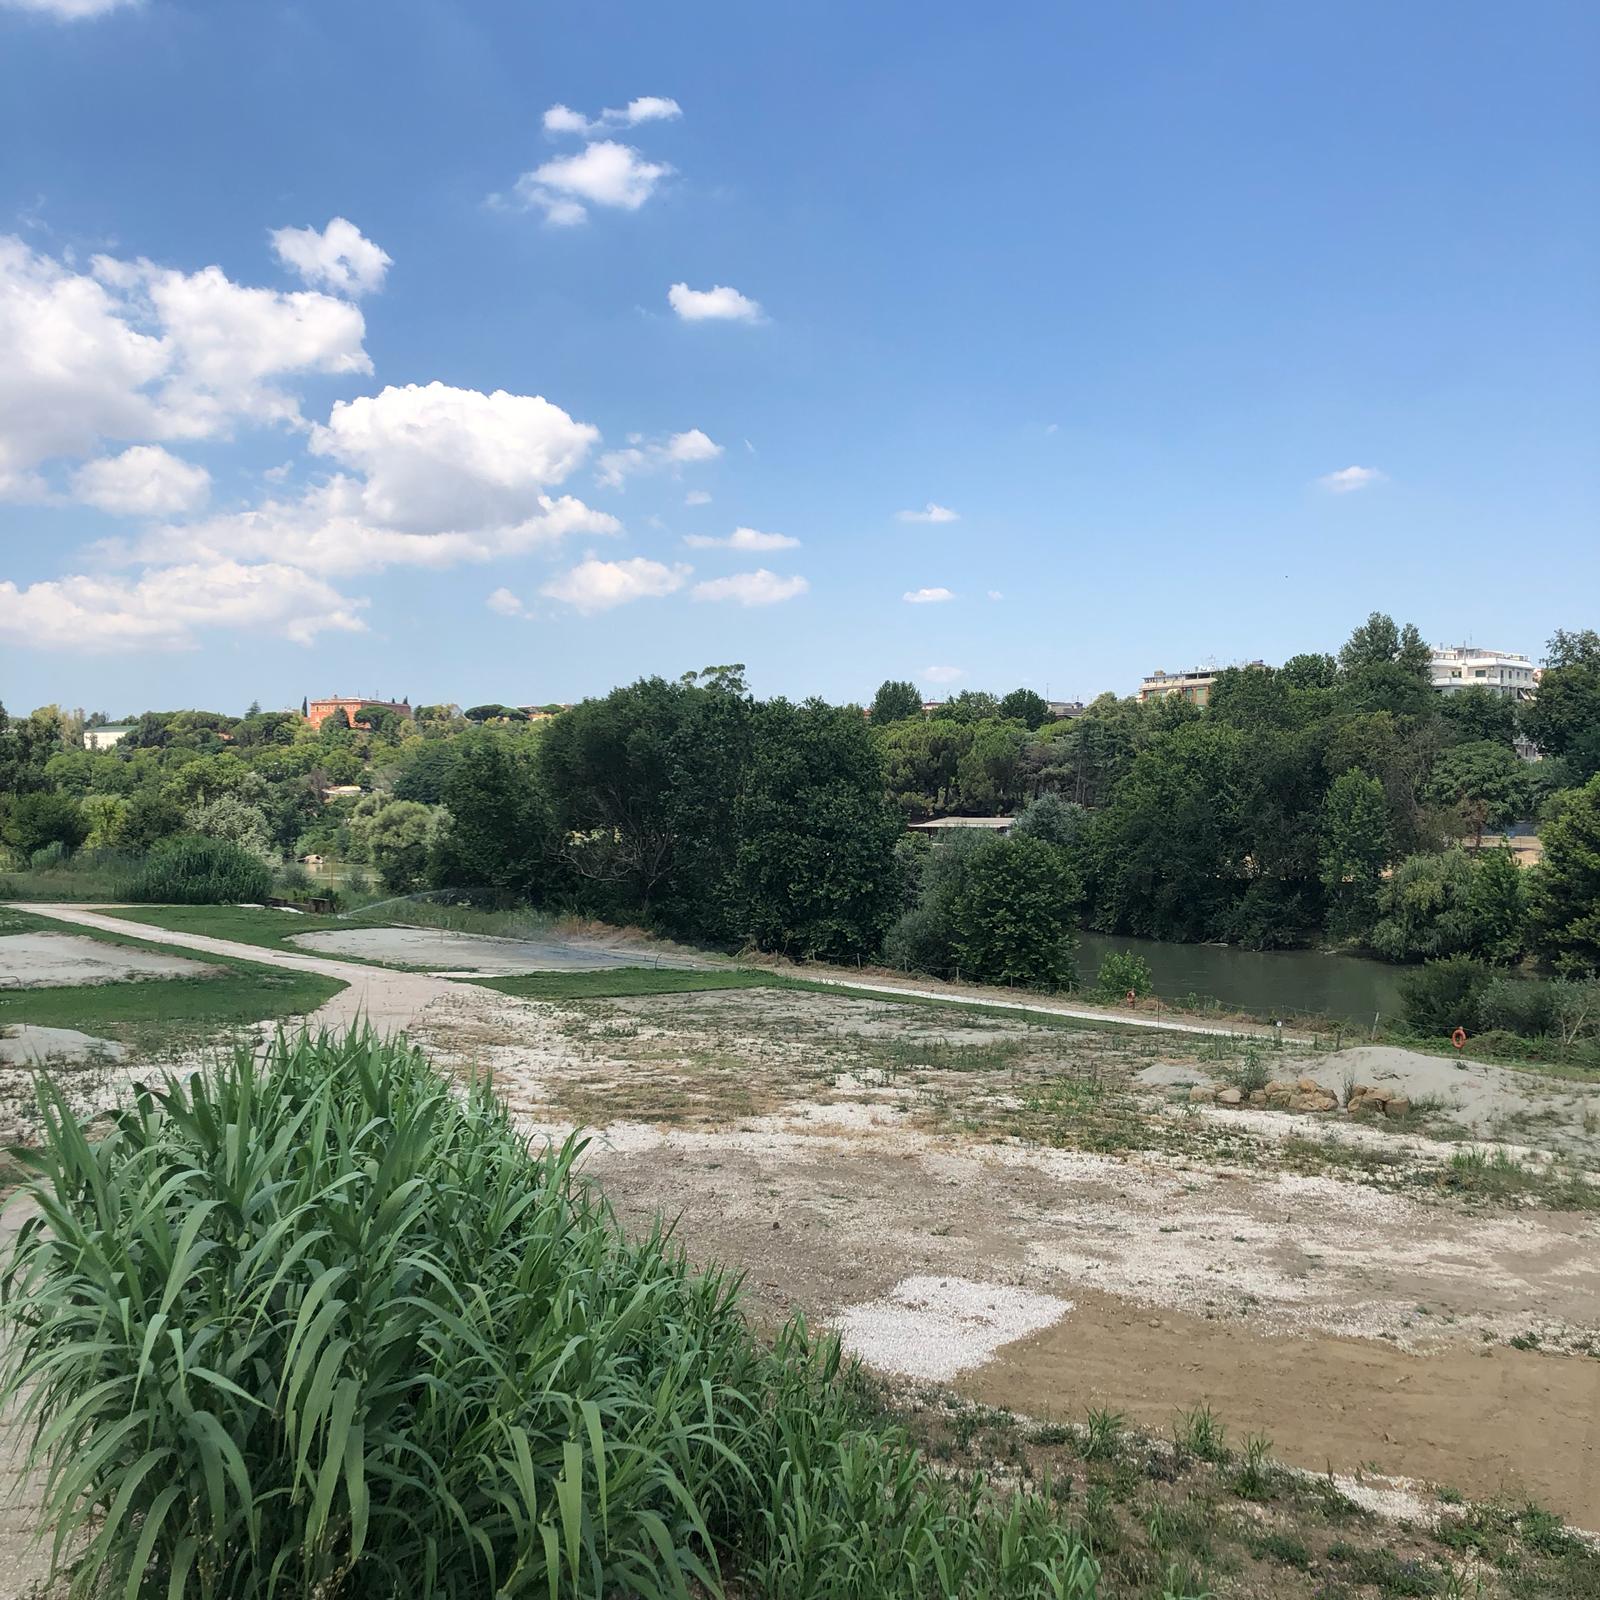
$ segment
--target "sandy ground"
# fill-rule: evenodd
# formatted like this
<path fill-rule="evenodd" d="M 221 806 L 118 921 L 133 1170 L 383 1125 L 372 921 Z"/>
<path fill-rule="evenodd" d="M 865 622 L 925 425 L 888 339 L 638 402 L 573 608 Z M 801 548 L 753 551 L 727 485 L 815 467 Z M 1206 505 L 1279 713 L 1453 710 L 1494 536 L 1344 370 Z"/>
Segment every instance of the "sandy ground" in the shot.
<path fill-rule="evenodd" d="M 492 976 L 551 971 L 586 971 L 628 966 L 641 966 L 698 969 L 712 964 L 689 956 L 661 951 L 653 945 L 610 942 L 587 938 L 509 939 L 428 929 L 396 927 L 317 931 L 291 936 L 290 943 L 320 954 L 343 955 L 423 969 Z"/>
<path fill-rule="evenodd" d="M 1485 1497 L 1529 1494 L 1586 1528 L 1600 1529 L 1600 1359 L 1576 1351 L 1600 1347 L 1600 1213 L 1464 1201 L 1425 1181 L 1460 1145 L 1352 1126 L 1350 1120 L 1179 1106 L 1170 1085 L 1215 1080 L 1235 1046 L 1224 1037 L 1072 1028 L 1054 1003 L 998 1015 L 901 1004 L 894 985 L 835 995 L 753 989 L 549 1006 L 427 976 L 149 931 L 167 944 L 328 973 L 352 985 L 312 1020 L 337 1025 L 364 1011 L 381 1027 L 402 1027 L 458 1078 L 487 1074 L 533 1134 L 557 1137 L 587 1125 L 586 1165 L 631 1227 L 665 1216 L 692 1254 L 744 1270 L 751 1314 L 770 1326 L 798 1311 L 839 1328 L 860 1354 L 889 1373 L 948 1382 L 991 1405 L 1077 1420 L 1093 1405 L 1163 1430 L 1178 1411 L 1208 1401 L 1233 1434 L 1266 1433 L 1280 1458 L 1315 1471 L 1369 1469 Z M 1600 1161 L 1591 1094 L 1570 1083 L 1363 1046 L 1337 1055 L 1274 1057 L 1275 1075 L 1308 1071 L 1331 1088 L 1392 1075 L 1468 1126 L 1515 1126 L 1524 1144 Z M 1381 1178 L 1331 1166 L 1294 1170 L 1289 1147 L 1337 1138 L 1386 1152 Z M 126 928 L 78 908 L 36 908 L 76 921 Z M 1078 1097 L 1097 1108 L 1087 1143 Z"/>
<path fill-rule="evenodd" d="M 128 947 L 118 947 L 83 936 L 48 932 L 26 932 L 0 936 L 0 983 L 8 987 L 35 988 L 104 984 L 136 979 L 210 976 L 216 969 L 190 959 Z"/>
<path fill-rule="evenodd" d="M 18 1023 L 0 1034 L 0 1067 L 26 1067 L 67 1062 L 80 1062 L 88 1058 L 117 1059 L 125 1055 L 125 1047 L 120 1043 L 73 1030 Z"/>

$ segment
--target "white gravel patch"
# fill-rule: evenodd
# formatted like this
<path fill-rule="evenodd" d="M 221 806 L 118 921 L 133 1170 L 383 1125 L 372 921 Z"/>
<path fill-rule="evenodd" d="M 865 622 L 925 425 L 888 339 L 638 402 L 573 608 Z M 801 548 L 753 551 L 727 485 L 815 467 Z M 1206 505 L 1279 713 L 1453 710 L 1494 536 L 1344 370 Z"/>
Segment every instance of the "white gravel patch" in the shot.
<path fill-rule="evenodd" d="M 1072 1302 L 1048 1295 L 955 1277 L 918 1276 L 902 1280 L 883 1300 L 847 1307 L 833 1322 L 847 1351 L 878 1370 L 932 1382 L 948 1382 L 965 1370 L 986 1364 L 1001 1346 L 1052 1325 L 1072 1309 Z"/>

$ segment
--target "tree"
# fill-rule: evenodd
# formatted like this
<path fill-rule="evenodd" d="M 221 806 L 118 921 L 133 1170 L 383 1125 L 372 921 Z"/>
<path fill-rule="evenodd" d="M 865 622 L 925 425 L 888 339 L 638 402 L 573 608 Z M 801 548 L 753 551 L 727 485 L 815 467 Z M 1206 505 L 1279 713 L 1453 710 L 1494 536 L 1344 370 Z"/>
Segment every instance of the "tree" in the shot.
<path fill-rule="evenodd" d="M 1075 983 L 1076 913 L 1083 890 L 1063 851 L 1037 838 L 989 838 L 970 852 L 950 907 L 953 953 L 960 974 L 988 983 L 1015 983 L 1043 987 L 1067 987 Z"/>
<path fill-rule="evenodd" d="M 1455 692 L 1442 695 L 1438 703 L 1439 713 L 1463 743 L 1491 742 L 1513 749 L 1518 729 L 1517 707 L 1513 700 L 1482 685 L 1476 684 Z"/>
<path fill-rule="evenodd" d="M 993 694 L 974 690 L 965 690 L 947 700 L 938 715 L 954 722 L 969 723 L 995 719 L 999 714 L 999 702 Z"/>
<path fill-rule="evenodd" d="M 87 836 L 90 825 L 79 803 L 67 795 L 40 790 L 11 797 L 0 820 L 0 838 L 25 858 L 50 845 L 59 845 L 69 851 L 77 848 Z"/>
<path fill-rule="evenodd" d="M 1521 708 L 1521 722 L 1526 733 L 1545 755 L 1564 758 L 1574 779 L 1580 783 L 1600 772 L 1600 635 L 1593 630 L 1572 631 L 1558 630 L 1548 643 L 1545 665 L 1534 700 Z"/>
<path fill-rule="evenodd" d="M 1052 714 L 1047 701 L 1032 689 L 1019 687 L 1008 693 L 999 702 L 998 715 L 1003 719 L 1021 722 L 1031 731 L 1036 731 L 1052 720 Z"/>
<path fill-rule="evenodd" d="M 138 852 L 147 851 L 157 843 L 182 831 L 184 823 L 182 807 L 170 798 L 152 789 L 140 789 L 129 797 L 126 811 L 120 822 L 118 841 L 122 848 Z"/>
<path fill-rule="evenodd" d="M 923 713 L 921 694 L 915 685 L 907 681 L 885 680 L 879 687 L 874 697 L 870 710 L 871 721 L 875 727 L 883 727 L 889 724 L 921 717 Z"/>
<path fill-rule="evenodd" d="M 1543 859 L 1535 875 L 1531 900 L 1531 925 L 1535 947 L 1543 957 L 1569 973 L 1600 973 L 1600 774 L 1574 793 L 1542 831 Z"/>
<path fill-rule="evenodd" d="M 1327 930 L 1337 938 L 1361 938 L 1369 932 L 1376 916 L 1382 869 L 1388 858 L 1387 802 L 1381 782 L 1352 768 L 1330 786 L 1323 807 L 1319 866 L 1328 909 Z"/>
<path fill-rule="evenodd" d="M 1442 753 L 1435 762 L 1427 793 L 1435 803 L 1455 808 L 1480 847 L 1486 827 L 1500 829 L 1530 813 L 1533 793 L 1527 765 L 1505 744 L 1482 741 L 1457 746 Z"/>
<path fill-rule="evenodd" d="M 958 775 L 962 760 L 972 746 L 974 734 L 972 727 L 940 717 L 899 722 L 876 732 L 884 763 L 886 788 L 893 802 L 911 819 L 922 819 L 957 808 L 959 801 Z"/>
<path fill-rule="evenodd" d="M 1333 656 L 1323 653 L 1303 653 L 1290 657 L 1278 670 L 1278 674 L 1293 691 L 1325 690 L 1334 688 L 1338 679 L 1338 663 Z"/>
<path fill-rule="evenodd" d="M 800 959 L 847 960 L 875 955 L 896 906 L 898 879 L 894 850 L 902 829 L 900 818 L 884 798 L 883 762 L 860 712 L 813 699 L 797 705 L 778 698 L 755 709 L 751 763 L 734 811 L 743 930 L 758 946 Z"/>
<path fill-rule="evenodd" d="M 1518 961 L 1526 954 L 1529 932 L 1526 874 L 1508 848 L 1493 848 L 1478 854 L 1468 901 L 1473 923 L 1473 948 L 1482 958 L 1502 965 Z"/>
<path fill-rule="evenodd" d="M 1022 753 L 1026 742 L 1026 730 L 1017 722 L 990 720 L 968 724 L 969 739 L 957 763 L 955 795 L 947 797 L 950 809 L 964 814 L 992 815 L 1009 813 L 1021 800 Z"/>
<path fill-rule="evenodd" d="M 398 799 L 411 800 L 430 805 L 446 803 L 446 792 L 456 768 L 468 746 L 466 742 L 454 740 L 431 740 L 422 742 L 394 777 L 391 792 Z"/>
<path fill-rule="evenodd" d="M 1086 808 L 1057 794 L 1046 793 L 1033 800 L 1018 813 L 1010 830 L 1010 837 L 1035 837 L 1055 846 L 1070 850 L 1076 849 L 1085 839 L 1091 816 Z"/>
<path fill-rule="evenodd" d="M 384 888 L 392 894 L 406 894 L 420 887 L 426 880 L 429 861 L 447 816 L 442 808 L 426 806 L 412 801 L 390 801 L 364 817 L 361 835 L 367 858 L 376 870 Z"/>
<path fill-rule="evenodd" d="M 249 803 L 236 794 L 225 793 L 214 799 L 193 804 L 184 815 L 184 825 L 187 832 L 206 837 L 224 840 L 269 862 L 276 860 L 278 855 L 265 814 L 259 807 Z"/>
<path fill-rule="evenodd" d="M 1431 652 L 1413 623 L 1398 627 L 1388 615 L 1375 612 L 1351 636 L 1338 655 L 1342 690 L 1353 708 L 1369 711 L 1385 710 L 1402 714 L 1417 714 L 1429 708 L 1433 697 L 1430 674 Z"/>
<path fill-rule="evenodd" d="M 1413 855 L 1400 863 L 1381 889 L 1378 918 L 1369 941 L 1374 952 L 1392 961 L 1413 961 L 1460 954 L 1496 961 L 1516 960 L 1525 944 L 1521 872 L 1506 852 L 1492 851 L 1477 860 L 1459 848 L 1435 854 Z"/>
<path fill-rule="evenodd" d="M 430 880 L 439 887 L 488 888 L 508 897 L 538 901 L 564 880 L 552 807 L 533 751 L 524 744 L 486 730 L 463 739 L 440 792 L 448 814 L 438 833 L 429 866 Z"/>

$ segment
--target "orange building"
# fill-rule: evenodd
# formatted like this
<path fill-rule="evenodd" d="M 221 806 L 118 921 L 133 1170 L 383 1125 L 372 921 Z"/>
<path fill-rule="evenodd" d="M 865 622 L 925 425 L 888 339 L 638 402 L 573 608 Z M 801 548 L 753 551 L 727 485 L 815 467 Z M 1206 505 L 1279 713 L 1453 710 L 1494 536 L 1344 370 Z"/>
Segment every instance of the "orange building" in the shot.
<path fill-rule="evenodd" d="M 408 720 L 413 719 L 413 711 L 408 701 L 395 702 L 372 697 L 341 697 L 336 695 L 328 698 L 306 701 L 306 717 L 314 729 L 319 729 L 325 720 L 339 710 L 343 711 L 348 721 L 354 726 L 357 712 L 364 707 L 375 707 L 389 710 Z"/>

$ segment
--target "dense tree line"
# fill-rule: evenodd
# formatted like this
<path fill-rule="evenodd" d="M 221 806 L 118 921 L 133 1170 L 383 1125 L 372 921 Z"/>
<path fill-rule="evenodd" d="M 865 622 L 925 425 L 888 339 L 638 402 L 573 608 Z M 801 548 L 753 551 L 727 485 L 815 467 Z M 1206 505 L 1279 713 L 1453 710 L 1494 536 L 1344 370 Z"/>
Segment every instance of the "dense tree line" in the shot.
<path fill-rule="evenodd" d="M 11 867 L 116 853 L 139 858 L 164 839 L 198 836 L 227 842 L 270 864 L 314 853 L 366 866 L 391 893 L 446 887 L 575 909 L 733 948 L 746 943 L 800 957 L 877 959 L 1000 982 L 1071 982 L 1075 928 L 1269 948 L 1333 940 L 1404 962 L 1460 957 L 1505 965 L 1530 953 L 1580 972 L 1600 966 L 1600 635 L 1558 632 L 1536 700 L 1520 707 L 1480 688 L 1441 697 L 1428 684 L 1428 652 L 1416 630 L 1375 613 L 1338 652 L 1219 673 L 1207 706 L 1106 696 L 1058 721 L 1037 693 L 968 691 L 927 710 L 914 684 L 885 682 L 868 708 L 753 698 L 737 666 L 638 682 L 540 720 L 501 704 L 420 707 L 414 721 L 375 705 L 313 727 L 295 712 L 142 712 L 116 748 L 84 750 L 83 727 L 107 721 L 50 707 L 13 719 L 0 710 L 0 844 Z M 1012 835 L 930 847 L 908 820 L 1015 814 Z M 1529 873 L 1493 845 L 1500 830 L 1523 817 L 1539 818 L 1547 860 Z M 1536 741 L 1546 758 L 1528 764 L 1514 750 L 1519 735 Z"/>

